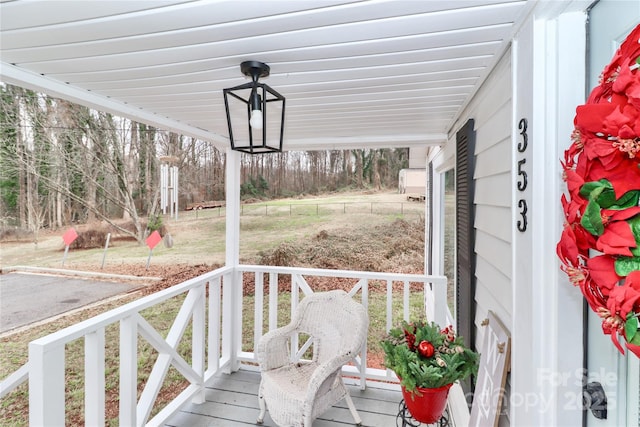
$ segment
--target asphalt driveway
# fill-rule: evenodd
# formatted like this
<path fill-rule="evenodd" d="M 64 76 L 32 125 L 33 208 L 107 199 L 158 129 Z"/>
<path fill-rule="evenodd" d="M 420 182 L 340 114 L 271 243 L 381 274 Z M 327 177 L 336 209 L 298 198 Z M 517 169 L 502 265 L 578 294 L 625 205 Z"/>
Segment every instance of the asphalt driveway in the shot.
<path fill-rule="evenodd" d="M 55 275 L 12 272 L 0 275 L 0 333 L 1 333 L 58 315 L 110 297 L 129 292 L 140 287 L 141 283 L 121 283 Z"/>

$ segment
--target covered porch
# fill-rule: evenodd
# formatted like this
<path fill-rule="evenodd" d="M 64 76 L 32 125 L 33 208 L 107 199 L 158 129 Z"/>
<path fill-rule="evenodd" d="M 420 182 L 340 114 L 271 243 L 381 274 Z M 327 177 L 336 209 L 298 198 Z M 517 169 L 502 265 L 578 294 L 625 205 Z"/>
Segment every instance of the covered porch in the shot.
<path fill-rule="evenodd" d="M 323 2 L 247 2 L 251 7 L 238 7 L 239 2 L 78 2 L 73 9 L 59 7 L 53 2 L 3 2 L 1 81 L 37 91 L 194 138 L 205 140 L 226 152 L 226 266 L 30 343 L 29 362 L 1 383 L 2 395 L 28 380 L 31 425 L 65 425 L 65 346 L 82 339 L 85 357 L 83 409 L 85 425 L 105 425 L 105 376 L 105 346 L 118 347 L 118 425 L 254 425 L 258 376 L 253 350 L 260 336 L 285 321 L 278 306 L 291 313 L 304 295 L 314 292 L 315 280 L 339 279 L 346 290 L 378 319 L 371 329 L 383 333 L 399 320 L 422 315 L 441 324 L 454 323 L 447 305 L 447 280 L 443 272 L 444 246 L 442 197 L 446 169 L 455 168 L 455 134 L 474 108 L 483 126 L 482 148 L 497 140 L 506 150 L 481 152 L 489 197 L 479 202 L 491 205 L 483 233 L 488 237 L 472 250 L 499 258 L 499 270 L 486 263 L 480 266 L 489 288 L 504 297 L 504 315 L 515 336 L 512 392 L 556 396 L 553 386 L 535 383 L 533 367 L 553 365 L 572 344 L 554 336 L 551 354 L 531 351 L 546 346 L 546 330 L 546 287 L 531 287 L 531 271 L 518 275 L 518 252 L 536 261 L 542 252 L 521 251 L 514 229 L 516 195 L 512 181 L 517 134 L 512 123 L 535 86 L 523 72 L 523 83 L 493 83 L 497 69 L 510 78 L 519 70 L 532 69 L 533 36 L 543 32 L 536 18 L 584 10 L 589 2 L 540 2 L 531 0 L 391 1 L 334 0 Z M 428 180 L 434 194 L 426 194 L 425 274 L 415 275 L 243 265 L 239 262 L 240 153 L 230 150 L 221 91 L 243 81 L 238 65 L 245 60 L 263 60 L 273 68 L 268 83 L 287 97 L 284 150 L 337 150 L 410 147 L 429 151 L 426 161 L 438 164 Z M 359 357 L 343 371 L 366 426 L 394 426 L 399 399 L 397 378 L 370 359 L 378 338 L 371 334 Z M 556 420 L 560 409 L 541 415 L 521 406 L 511 408 L 506 424 Z M 468 425 L 468 409 L 461 388 L 450 394 L 449 407 L 453 425 Z M 159 328 L 146 317 L 146 310 L 166 304 L 176 305 L 169 327 Z M 184 378 L 184 384 L 166 404 L 156 405 L 168 374 Z M 136 361 L 141 344 L 158 354 L 154 368 L 142 378 Z M 350 422 L 341 403 L 315 423 L 319 426 Z M 249 281 L 256 287 L 249 298 L 242 290 Z M 501 110 L 477 107 L 478 98 Z M 470 322 L 471 329 L 484 314 L 484 306 Z M 542 217 L 547 205 L 541 204 L 531 211 Z M 543 164 L 553 157 L 546 154 L 535 164 Z M 542 58 L 542 43 L 534 52 Z M 540 151 L 545 144 L 531 144 Z M 473 209 L 467 217 L 474 224 Z M 297 351 L 305 345 L 294 341 Z M 531 123 L 540 129 L 542 121 Z"/>
<path fill-rule="evenodd" d="M 288 318 L 303 297 L 314 292 L 315 287 L 328 280 L 368 308 L 370 320 L 369 338 L 354 361 L 343 368 L 343 374 L 365 425 L 375 426 L 395 420 L 401 396 L 395 375 L 381 367 L 377 341 L 390 327 L 401 319 L 414 319 L 426 316 L 444 325 L 452 321 L 447 305 L 446 277 L 438 276 L 240 265 L 220 268 L 29 343 L 29 362 L 2 383 L 2 395 L 6 394 L 26 380 L 29 384 L 29 418 L 32 425 L 65 425 L 69 383 L 65 376 L 66 345 L 81 339 L 84 349 L 83 407 L 86 425 L 105 425 L 105 403 L 113 398 L 105 393 L 105 378 L 115 373 L 106 370 L 105 357 L 115 345 L 118 361 L 118 417 L 120 425 L 239 425 L 255 423 L 258 402 L 256 395 L 260 375 L 253 350 L 263 333 L 289 322 Z M 464 424 L 468 411 L 461 389 L 456 388 L 450 395 L 449 410 L 452 419 Z M 330 425 L 353 421 L 345 404 L 338 404 L 313 425 Z M 158 352 L 152 370 L 138 367 L 138 354 L 142 351 Z M 160 325 L 147 309 L 158 306 L 173 317 L 169 324 Z M 292 338 L 292 352 L 301 359 L 308 345 L 296 336 Z M 158 397 L 173 393 L 171 400 L 158 402 Z M 168 376 L 172 377 L 172 391 L 166 392 Z M 243 292 L 245 282 L 251 284 L 252 292 Z M 175 387 L 175 376 L 180 377 L 181 386 Z M 368 361 L 369 356 L 377 353 L 376 360 Z M 116 329 L 117 342 L 112 338 Z"/>

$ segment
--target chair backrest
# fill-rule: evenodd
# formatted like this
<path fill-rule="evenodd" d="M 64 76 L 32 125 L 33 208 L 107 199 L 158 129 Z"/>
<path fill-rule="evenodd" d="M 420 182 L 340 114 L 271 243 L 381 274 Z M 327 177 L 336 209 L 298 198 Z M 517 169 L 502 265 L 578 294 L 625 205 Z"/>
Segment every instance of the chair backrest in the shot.
<path fill-rule="evenodd" d="M 321 363 L 342 356 L 347 360 L 357 355 L 366 339 L 369 322 L 367 312 L 364 306 L 350 297 L 347 293 L 341 290 L 315 293 L 304 298 L 297 309 L 292 322 L 297 325 L 297 329 L 314 337 L 315 359 Z"/>

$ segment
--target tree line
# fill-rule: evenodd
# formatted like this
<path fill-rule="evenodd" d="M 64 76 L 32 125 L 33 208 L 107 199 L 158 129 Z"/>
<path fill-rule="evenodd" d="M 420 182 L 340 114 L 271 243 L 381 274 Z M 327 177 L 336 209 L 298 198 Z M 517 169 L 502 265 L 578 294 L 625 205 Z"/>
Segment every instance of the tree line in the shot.
<path fill-rule="evenodd" d="M 17 227 L 37 233 L 42 228 L 60 228 L 75 223 L 90 223 L 97 220 L 106 221 L 123 233 L 142 241 L 145 229 L 143 218 L 160 213 L 160 160 L 170 158 L 179 170 L 179 210 L 191 203 L 225 198 L 225 154 L 208 142 L 167 131 L 11 85 L 0 83 L 0 228 Z M 253 156 L 241 154 L 241 194 L 243 198 L 279 198 L 347 189 L 384 188 L 397 188 L 399 170 L 408 167 L 409 149 L 360 149 L 277 153 Z"/>

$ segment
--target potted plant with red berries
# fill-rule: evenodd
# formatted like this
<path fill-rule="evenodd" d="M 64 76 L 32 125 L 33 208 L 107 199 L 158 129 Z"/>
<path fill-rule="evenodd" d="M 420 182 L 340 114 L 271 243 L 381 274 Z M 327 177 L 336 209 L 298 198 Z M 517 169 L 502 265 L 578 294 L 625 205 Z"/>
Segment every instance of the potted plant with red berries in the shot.
<path fill-rule="evenodd" d="M 451 325 L 443 329 L 435 323 L 420 321 L 409 323 L 403 321 L 400 327 L 393 328 L 381 342 L 385 355 L 384 363 L 387 368 L 393 370 L 399 378 L 406 406 L 413 418 L 424 423 L 435 423 L 440 419 L 445 408 L 449 390 L 453 383 L 477 374 L 480 355 L 466 346 L 462 337 L 456 335 Z"/>

